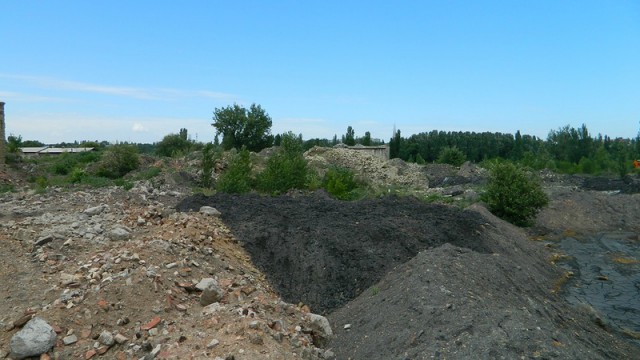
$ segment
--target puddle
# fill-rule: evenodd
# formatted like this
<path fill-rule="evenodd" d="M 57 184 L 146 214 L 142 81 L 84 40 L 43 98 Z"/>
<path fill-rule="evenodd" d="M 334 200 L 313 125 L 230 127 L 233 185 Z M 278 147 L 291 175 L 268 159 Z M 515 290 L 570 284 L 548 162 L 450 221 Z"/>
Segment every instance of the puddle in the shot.
<path fill-rule="evenodd" d="M 603 233 L 589 238 L 579 239 L 569 237 L 560 241 L 559 250 L 570 257 L 558 265 L 574 272 L 574 276 L 565 288 L 565 295 L 570 303 L 578 305 L 588 304 L 596 310 L 608 326 L 617 331 L 631 335 L 640 335 L 640 242 L 636 233 Z M 640 337 L 633 340 L 640 345 Z"/>

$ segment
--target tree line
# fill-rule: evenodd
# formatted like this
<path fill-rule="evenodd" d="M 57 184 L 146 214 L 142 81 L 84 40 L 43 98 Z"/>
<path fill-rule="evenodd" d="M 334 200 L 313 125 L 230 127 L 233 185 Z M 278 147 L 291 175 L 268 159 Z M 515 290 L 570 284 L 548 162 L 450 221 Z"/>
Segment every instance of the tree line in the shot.
<path fill-rule="evenodd" d="M 493 159 L 506 159 L 534 169 L 548 169 L 564 173 L 609 174 L 625 174 L 632 169 L 633 160 L 640 158 L 640 133 L 634 138 L 612 138 L 600 134 L 593 136 L 585 124 L 577 128 L 567 125 L 550 131 L 546 139 L 518 132 L 514 134 L 495 132 L 442 131 L 434 130 L 403 137 L 400 130 L 395 130 L 388 142 L 391 157 L 422 164 L 438 162 L 458 165 L 467 160 L 477 163 Z M 283 134 L 271 134 L 272 119 L 261 105 L 253 104 L 247 108 L 236 104 L 213 110 L 212 125 L 216 134 L 213 146 L 225 150 L 245 148 L 250 151 L 258 152 L 267 147 L 282 145 Z M 202 149 L 204 144 L 189 139 L 187 129 L 182 128 L 177 134 L 168 134 L 159 142 L 152 144 L 135 144 L 142 153 L 171 157 Z M 303 152 L 315 146 L 328 147 L 341 143 L 352 146 L 358 144 L 366 146 L 386 144 L 384 140 L 372 139 L 370 132 L 365 130 L 364 136 L 358 137 L 353 126 L 348 126 L 345 133 L 339 137 L 336 133 L 332 139 L 315 138 L 303 140 L 302 134 L 297 135 Z M 9 153 L 14 152 L 21 146 L 43 146 L 41 142 L 30 140 L 23 141 L 19 136 L 9 135 L 7 144 Z M 81 142 L 81 146 L 104 148 L 109 144 L 104 142 Z M 60 146 L 79 145 L 75 144 L 59 144 Z"/>

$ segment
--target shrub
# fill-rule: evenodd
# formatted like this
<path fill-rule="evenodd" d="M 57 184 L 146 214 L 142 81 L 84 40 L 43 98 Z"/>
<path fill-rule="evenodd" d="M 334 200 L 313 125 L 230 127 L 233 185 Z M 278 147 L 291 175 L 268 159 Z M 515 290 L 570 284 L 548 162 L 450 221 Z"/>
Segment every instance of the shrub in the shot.
<path fill-rule="evenodd" d="M 69 182 L 74 183 L 79 183 L 83 181 L 81 180 L 87 176 L 87 175 L 85 171 L 79 168 L 74 168 L 69 174 L 68 179 L 69 177 Z"/>
<path fill-rule="evenodd" d="M 443 148 L 438 157 L 437 163 L 449 164 L 455 166 L 461 166 L 466 160 L 466 155 L 461 150 L 454 146 L 452 147 L 447 147 Z"/>
<path fill-rule="evenodd" d="M 189 150 L 191 146 L 191 142 L 185 136 L 178 134 L 169 134 L 164 137 L 156 146 L 156 153 L 161 156 L 172 157 L 186 154 Z"/>
<path fill-rule="evenodd" d="M 132 145 L 121 144 L 117 145 L 113 145 L 106 150 L 101 159 L 97 164 L 97 168 L 95 172 L 97 176 L 113 179 L 119 178 L 138 168 L 140 162 L 137 148 Z"/>
<path fill-rule="evenodd" d="M 511 163 L 497 163 L 490 167 L 489 180 L 486 191 L 482 196 L 482 200 L 486 202 L 491 212 L 497 216 L 518 226 L 526 226 L 530 225 L 534 217 L 542 207 L 548 204 L 548 198 L 541 188 L 541 185 L 522 169 L 517 167 Z"/>
<path fill-rule="evenodd" d="M 68 153 L 65 153 L 58 156 L 54 162 L 51 167 L 51 172 L 57 175 L 68 175 L 75 167 L 78 162 L 76 157 Z"/>
<path fill-rule="evenodd" d="M 142 170 L 141 170 L 130 177 L 131 181 L 144 180 L 149 180 L 157 176 L 162 172 L 161 168 L 155 166 L 151 166 L 147 168 Z"/>
<path fill-rule="evenodd" d="M 245 193 L 251 191 L 251 180 L 250 176 L 251 168 L 251 164 L 249 152 L 245 147 L 239 153 L 234 155 L 230 162 L 228 168 L 220 176 L 216 186 L 218 191 L 229 193 Z"/>
<path fill-rule="evenodd" d="M 341 200 L 352 200 L 355 196 L 354 192 L 358 187 L 353 171 L 343 168 L 333 167 L 328 170 L 323 179 L 323 186 L 328 193 Z"/>
<path fill-rule="evenodd" d="M 275 154 L 267 161 L 267 165 L 264 171 L 258 175 L 257 180 L 258 189 L 264 192 L 274 194 L 283 193 L 291 189 L 304 189 L 307 180 L 308 170 L 307 163 L 303 155 L 301 138 L 290 132 L 282 135 L 281 146 Z"/>
<path fill-rule="evenodd" d="M 202 150 L 202 170 L 201 181 L 202 187 L 207 188 L 211 188 L 213 183 L 212 173 L 214 168 L 215 161 L 214 156 L 213 143 L 207 143 Z"/>

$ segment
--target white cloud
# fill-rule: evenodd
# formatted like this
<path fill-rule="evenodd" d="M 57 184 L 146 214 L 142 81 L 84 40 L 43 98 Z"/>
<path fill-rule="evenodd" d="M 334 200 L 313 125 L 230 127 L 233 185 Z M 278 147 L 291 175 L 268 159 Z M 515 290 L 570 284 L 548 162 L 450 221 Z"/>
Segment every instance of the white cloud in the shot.
<path fill-rule="evenodd" d="M 188 129 L 189 135 L 192 139 L 205 142 L 212 141 L 215 135 L 214 130 L 207 121 L 198 118 L 112 117 L 88 114 L 68 113 L 38 113 L 34 112 L 24 113 L 16 112 L 6 119 L 6 134 L 21 135 L 23 139 L 32 140 L 38 140 L 49 144 L 54 143 L 93 140 L 115 142 L 122 141 L 142 143 L 152 143 L 160 141 L 166 135 L 170 133 L 176 133 L 182 128 Z"/>
<path fill-rule="evenodd" d="M 0 100 L 7 102 L 7 101 L 16 102 L 66 102 L 73 102 L 73 100 L 65 98 L 48 96 L 42 96 L 38 95 L 26 94 L 18 92 L 0 91 Z"/>
<path fill-rule="evenodd" d="M 143 132 L 148 130 L 144 127 L 144 125 L 138 122 L 137 122 L 133 124 L 132 131 L 137 132 Z"/>
<path fill-rule="evenodd" d="M 205 90 L 191 90 L 164 88 L 146 88 L 122 86 L 113 86 L 72 81 L 40 76 L 33 76 L 4 74 L 0 73 L 0 78 L 18 81 L 31 84 L 39 88 L 101 94 L 144 100 L 161 100 L 166 101 L 177 100 L 187 98 L 203 98 L 224 101 L 232 101 L 239 98 L 235 95 L 222 92 L 217 92 Z"/>

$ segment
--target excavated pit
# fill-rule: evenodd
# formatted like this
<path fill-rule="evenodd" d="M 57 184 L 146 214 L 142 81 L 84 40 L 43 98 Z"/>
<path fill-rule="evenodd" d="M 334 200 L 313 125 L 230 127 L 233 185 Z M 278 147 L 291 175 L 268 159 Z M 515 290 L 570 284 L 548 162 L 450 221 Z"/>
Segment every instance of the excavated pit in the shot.
<path fill-rule="evenodd" d="M 249 253 L 253 261 L 266 275 L 285 301 L 308 304 L 314 312 L 326 314 L 358 296 L 363 290 L 376 283 L 390 270 L 414 257 L 420 251 L 447 243 L 484 253 L 488 250 L 477 235 L 483 221 L 477 213 L 465 211 L 449 206 L 426 204 L 413 198 L 386 197 L 381 199 L 346 202 L 336 200 L 319 190 L 310 196 L 291 196 L 265 197 L 254 194 L 239 196 L 219 193 L 212 197 L 196 196 L 186 199 L 176 207 L 179 211 L 197 210 L 205 204 L 221 210 L 223 220 Z"/>

